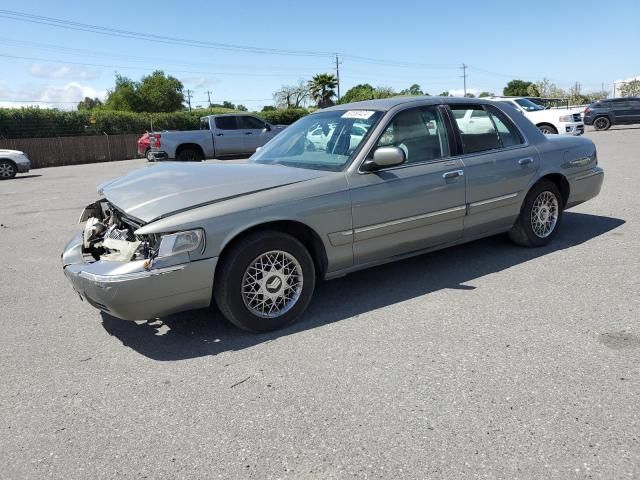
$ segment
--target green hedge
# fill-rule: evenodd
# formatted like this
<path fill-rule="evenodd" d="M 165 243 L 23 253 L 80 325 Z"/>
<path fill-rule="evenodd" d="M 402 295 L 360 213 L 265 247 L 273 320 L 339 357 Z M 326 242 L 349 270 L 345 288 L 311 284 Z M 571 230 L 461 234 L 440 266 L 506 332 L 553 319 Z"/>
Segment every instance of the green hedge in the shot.
<path fill-rule="evenodd" d="M 101 109 L 90 111 L 62 111 L 51 109 L 29 108 L 19 109 L 0 109 L 0 138 L 24 138 L 107 134 L 141 133 L 148 130 L 184 130 L 199 129 L 199 117 L 212 114 L 233 113 L 234 110 L 221 108 L 186 112 L 162 113 L 139 113 L 112 111 Z M 305 109 L 289 109 L 261 112 L 255 114 L 274 124 L 290 124 L 310 112 Z"/>

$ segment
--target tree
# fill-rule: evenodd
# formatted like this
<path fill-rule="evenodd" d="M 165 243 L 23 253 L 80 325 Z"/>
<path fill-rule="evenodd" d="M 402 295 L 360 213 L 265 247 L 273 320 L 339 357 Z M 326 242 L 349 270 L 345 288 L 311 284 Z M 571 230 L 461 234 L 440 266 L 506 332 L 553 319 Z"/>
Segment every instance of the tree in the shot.
<path fill-rule="evenodd" d="M 540 93 L 536 85 L 532 83 L 527 87 L 527 95 L 531 97 L 540 97 Z"/>
<path fill-rule="evenodd" d="M 236 109 L 236 105 L 229 101 L 223 101 L 222 108 L 231 109 Z"/>
<path fill-rule="evenodd" d="M 503 94 L 507 96 L 528 96 L 530 95 L 528 91 L 529 86 L 534 84 L 531 82 L 522 80 L 514 79 L 509 82 L 503 89 Z"/>
<path fill-rule="evenodd" d="M 539 95 L 543 98 L 547 98 L 551 97 L 552 91 L 557 88 L 555 84 L 553 84 L 548 78 L 544 78 L 536 82 L 535 85 L 538 91 Z"/>
<path fill-rule="evenodd" d="M 276 107 L 275 106 L 265 105 L 267 106 L 263 106 L 262 111 L 263 112 L 271 111 L 275 111 L 276 109 Z"/>
<path fill-rule="evenodd" d="M 302 79 L 299 80 L 297 85 L 286 85 L 284 86 L 273 94 L 274 101 L 279 108 L 299 108 L 303 107 L 309 95 L 309 90 L 308 83 Z"/>
<path fill-rule="evenodd" d="M 348 90 L 340 99 L 340 103 L 348 103 L 367 100 L 374 99 L 375 97 L 375 91 L 374 87 L 369 84 L 358 84 Z"/>
<path fill-rule="evenodd" d="M 405 95 L 418 96 L 425 95 L 425 94 L 422 90 L 418 84 L 413 84 L 407 89 L 405 89 L 399 92 L 399 95 Z"/>
<path fill-rule="evenodd" d="M 77 106 L 78 111 L 79 110 L 92 110 L 97 107 L 101 106 L 104 104 L 97 97 L 93 99 L 89 97 L 85 97 L 84 100 L 80 101 Z"/>
<path fill-rule="evenodd" d="M 142 77 L 137 89 L 141 104 L 141 111 L 148 112 L 172 112 L 180 110 L 184 101 L 183 88 L 183 84 L 176 78 L 170 75 L 166 76 L 162 70 L 156 70 L 150 75 Z"/>
<path fill-rule="evenodd" d="M 140 82 L 136 82 L 117 73 L 114 89 L 108 91 L 107 99 L 105 103 L 106 107 L 112 110 L 139 112 L 172 112 L 180 110 L 184 101 L 183 85 L 177 78 L 170 76 L 165 76 L 164 72 L 158 70 L 147 76 L 143 76 Z"/>
<path fill-rule="evenodd" d="M 494 96 L 494 93 L 486 91 L 484 91 L 479 94 L 479 98 L 491 97 Z"/>
<path fill-rule="evenodd" d="M 636 79 L 626 82 L 620 87 L 620 95 L 623 97 L 636 96 L 640 96 L 640 79 L 636 78 Z"/>
<path fill-rule="evenodd" d="M 236 110 L 241 111 L 248 111 L 248 108 L 245 106 L 241 104 L 239 104 L 236 106 Z"/>
<path fill-rule="evenodd" d="M 138 112 L 142 111 L 140 108 L 141 104 L 139 96 L 137 93 L 137 84 L 133 80 L 116 73 L 115 82 L 115 86 L 113 90 L 108 90 L 105 105 L 108 109 L 122 111 Z"/>
<path fill-rule="evenodd" d="M 379 86 L 374 89 L 374 98 L 378 99 L 389 98 L 397 95 L 397 94 L 391 87 Z"/>
<path fill-rule="evenodd" d="M 469 92 L 464 95 L 467 98 L 475 98 L 475 95 L 473 93 Z"/>
<path fill-rule="evenodd" d="M 449 91 L 445 91 L 441 92 L 438 96 L 447 97 L 449 96 Z"/>
<path fill-rule="evenodd" d="M 336 95 L 334 90 L 337 85 L 337 79 L 333 74 L 323 73 L 314 76 L 308 83 L 310 97 L 316 102 L 319 108 L 325 108 L 334 104 L 333 99 Z"/>

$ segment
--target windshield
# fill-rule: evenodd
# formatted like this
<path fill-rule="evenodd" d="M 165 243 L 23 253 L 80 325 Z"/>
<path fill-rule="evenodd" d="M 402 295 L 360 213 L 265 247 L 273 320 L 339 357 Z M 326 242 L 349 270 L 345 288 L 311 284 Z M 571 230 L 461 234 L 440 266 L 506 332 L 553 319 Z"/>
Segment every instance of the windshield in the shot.
<path fill-rule="evenodd" d="M 532 111 L 544 110 L 546 109 L 542 106 L 535 103 L 530 100 L 526 99 L 518 99 L 514 101 L 524 110 L 529 112 Z"/>
<path fill-rule="evenodd" d="M 368 110 L 338 110 L 317 113 L 302 118 L 286 129 L 251 157 L 252 162 L 262 164 L 276 164 L 302 168 L 336 171 L 342 170 L 351 160 L 355 153 L 368 136 L 374 126 L 382 116 L 383 112 Z"/>

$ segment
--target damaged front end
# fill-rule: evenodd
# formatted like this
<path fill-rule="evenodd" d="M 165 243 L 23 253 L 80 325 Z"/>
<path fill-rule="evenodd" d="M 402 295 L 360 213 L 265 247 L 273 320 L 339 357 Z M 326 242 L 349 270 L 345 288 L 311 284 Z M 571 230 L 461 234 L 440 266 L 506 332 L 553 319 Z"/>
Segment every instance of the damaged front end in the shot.
<path fill-rule="evenodd" d="M 79 221 L 85 223 L 83 233 L 83 253 L 90 255 L 94 260 L 111 261 L 126 261 L 144 259 L 151 260 L 157 251 L 155 247 L 158 242 L 157 236 L 143 237 L 137 238 L 134 232 L 141 227 L 142 223 L 128 217 L 119 211 L 106 200 L 102 200 L 86 207 Z"/>
<path fill-rule="evenodd" d="M 142 222 L 125 214 L 104 198 L 85 208 L 80 218 L 83 227 L 66 246 L 62 254 L 62 264 L 64 272 L 76 292 L 93 306 L 114 316 L 127 320 L 150 319 L 184 310 L 207 307 L 210 303 L 215 267 L 217 258 L 201 258 L 205 242 L 203 230 L 195 230 L 166 234 L 136 235 L 136 231 L 144 226 Z M 198 253 L 192 260 L 190 256 Z"/>

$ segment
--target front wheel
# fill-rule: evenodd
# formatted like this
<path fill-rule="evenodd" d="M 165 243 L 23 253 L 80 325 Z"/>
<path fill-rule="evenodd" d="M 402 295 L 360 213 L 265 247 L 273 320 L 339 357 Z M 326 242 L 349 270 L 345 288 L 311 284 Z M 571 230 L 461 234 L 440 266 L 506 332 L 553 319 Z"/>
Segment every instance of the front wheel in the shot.
<path fill-rule="evenodd" d="M 231 323 L 245 330 L 263 332 L 279 329 L 292 323 L 305 311 L 311 299 L 315 286 L 315 269 L 313 260 L 307 249 L 295 238 L 287 234 L 275 231 L 264 231 L 250 235 L 242 239 L 223 256 L 214 280 L 214 298 L 221 312 Z"/>
<path fill-rule="evenodd" d="M 516 244 L 527 247 L 539 247 L 548 244 L 556 235 L 562 216 L 563 200 L 557 186 L 549 180 L 542 180 L 531 189 L 524 201 L 519 217 L 509 233 L 510 238 Z"/>
<path fill-rule="evenodd" d="M 558 133 L 557 129 L 554 126 L 546 124 L 543 124 L 538 126 L 539 130 L 545 135 L 556 134 Z"/>
<path fill-rule="evenodd" d="M 599 117 L 597 118 L 596 118 L 593 124 L 595 130 L 606 130 L 610 128 L 611 124 L 610 120 L 606 117 Z"/>
<path fill-rule="evenodd" d="M 15 165 L 11 161 L 7 160 L 0 160 L 0 180 L 4 180 L 11 179 L 15 177 L 17 173 L 17 169 Z"/>

